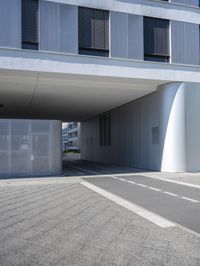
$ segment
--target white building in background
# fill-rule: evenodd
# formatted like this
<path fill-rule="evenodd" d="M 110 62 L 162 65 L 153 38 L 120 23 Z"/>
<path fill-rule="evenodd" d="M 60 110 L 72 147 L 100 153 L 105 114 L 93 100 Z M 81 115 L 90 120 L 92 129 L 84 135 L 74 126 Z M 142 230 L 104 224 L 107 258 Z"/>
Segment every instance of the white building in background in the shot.
<path fill-rule="evenodd" d="M 66 123 L 62 123 L 62 151 L 64 151 L 68 150 L 68 123 L 64 122 Z"/>
<path fill-rule="evenodd" d="M 71 122 L 69 123 L 68 124 L 68 148 L 69 150 L 80 151 L 80 123 L 76 122 Z"/>
<path fill-rule="evenodd" d="M 63 151 L 67 150 L 70 151 L 80 151 L 80 123 L 76 122 L 71 122 L 67 123 L 63 123 L 62 130 L 62 135 Z"/>
<path fill-rule="evenodd" d="M 104 0 L 98 1 L 81 0 L 0 0 L 0 119 L 45 119 L 53 121 L 81 121 L 81 151 L 83 159 L 115 163 L 153 170 L 174 172 L 181 171 L 200 171 L 200 61 L 200 52 L 199 33 L 200 15 L 199 0 Z M 1 145 L 0 152 L 4 152 L 4 145 Z M 30 152 L 29 160 L 31 165 L 32 156 Z M 4 172 L 2 163 L 0 173 Z M 61 135 L 53 135 L 61 139 Z M 57 161 L 61 160 L 58 154 Z"/>

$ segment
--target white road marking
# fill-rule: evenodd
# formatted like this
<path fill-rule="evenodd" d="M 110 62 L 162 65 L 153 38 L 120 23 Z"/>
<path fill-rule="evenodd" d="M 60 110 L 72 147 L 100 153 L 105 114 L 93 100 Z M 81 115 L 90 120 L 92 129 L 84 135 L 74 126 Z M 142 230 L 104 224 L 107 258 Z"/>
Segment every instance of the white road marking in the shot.
<path fill-rule="evenodd" d="M 156 191 L 161 192 L 163 190 L 153 187 L 147 187 L 150 189 Z"/>
<path fill-rule="evenodd" d="M 126 182 L 128 180 L 121 178 L 118 179 L 121 181 Z"/>
<path fill-rule="evenodd" d="M 111 177 L 114 179 L 120 179 L 118 177 L 114 176 Z"/>
<path fill-rule="evenodd" d="M 136 183 L 136 185 L 143 187 L 145 187 L 146 189 L 147 186 L 143 184 L 139 183 Z"/>
<path fill-rule="evenodd" d="M 85 182 L 81 182 L 82 185 L 92 190 L 105 197 L 123 207 L 135 213 L 140 216 L 157 225 L 163 228 L 167 228 L 176 226 L 174 223 L 158 215 L 130 202 L 122 198 L 107 191 L 89 183 L 84 181 Z"/>
<path fill-rule="evenodd" d="M 170 195 L 176 197 L 178 197 L 178 195 L 167 191 L 163 191 L 164 194 Z"/>
<path fill-rule="evenodd" d="M 193 184 L 179 181 L 168 179 L 159 177 L 155 177 L 151 176 L 143 175 L 144 177 L 148 178 L 157 179 L 155 180 L 165 181 L 171 183 L 173 183 L 181 185 L 190 187 L 200 189 L 200 186 L 198 185 Z M 130 174 L 122 174 L 122 176 L 130 176 L 134 177 L 133 173 L 132 175 Z M 137 174 L 139 173 L 135 174 L 135 175 L 139 175 Z"/>
<path fill-rule="evenodd" d="M 115 176 L 112 176 L 112 178 L 117 179 L 121 181 L 130 183 L 142 187 L 155 191 L 163 193 L 174 197 L 178 197 L 182 199 L 187 200 L 191 202 L 197 203 L 200 201 L 196 200 L 189 198 L 185 197 L 181 197 L 180 195 L 166 191 L 162 191 L 162 190 L 157 188 L 148 186 L 143 184 L 128 180 L 123 178 L 119 178 Z"/>
<path fill-rule="evenodd" d="M 198 203 L 200 201 L 196 200 L 190 198 L 184 197 L 180 197 L 183 199 L 193 202 Z"/>
<path fill-rule="evenodd" d="M 200 189 L 200 185 L 193 184 L 191 183 L 183 182 L 175 180 L 159 177 L 151 176 L 148 175 L 148 173 L 150 172 L 146 171 L 142 173 L 139 171 L 135 173 L 132 172 L 128 173 L 126 173 L 122 174 L 124 173 L 115 174 L 122 177 L 129 177 L 133 176 L 132 177 L 139 175 L 143 176 L 147 178 L 156 179 L 156 180 L 165 181 L 171 183 L 173 183 L 181 185 L 195 188 Z M 114 174 L 110 174 L 106 175 L 98 175 L 98 177 L 112 177 L 113 175 Z M 85 176 L 85 178 L 92 178 L 90 177 L 94 178 L 96 176 Z"/>
<path fill-rule="evenodd" d="M 127 182 L 133 184 L 137 184 L 133 181 L 128 180 Z"/>

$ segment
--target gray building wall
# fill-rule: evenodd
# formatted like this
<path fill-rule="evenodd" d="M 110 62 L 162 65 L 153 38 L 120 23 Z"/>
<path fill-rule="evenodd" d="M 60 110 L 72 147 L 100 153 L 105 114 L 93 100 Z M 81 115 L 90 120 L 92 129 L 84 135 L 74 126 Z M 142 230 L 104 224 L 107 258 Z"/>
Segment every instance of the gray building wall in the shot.
<path fill-rule="evenodd" d="M 40 3 L 40 31 L 39 46 L 40 50 L 71 53 L 78 54 L 78 7 L 73 5 L 64 4 L 41 0 Z M 111 11 L 110 14 L 110 41 L 111 57 L 135 59 L 143 60 L 144 55 L 143 54 L 143 16 Z M 199 51 L 199 25 L 195 24 L 171 20 L 171 62 L 174 63 L 199 65 L 200 52 Z M 0 46 L 5 47 L 21 48 L 21 0 L 0 0 Z M 198 0 L 172 0 L 172 2 L 196 6 L 198 6 Z"/>
<path fill-rule="evenodd" d="M 200 88 L 199 84 L 191 83 L 187 83 L 186 86 L 185 98 L 186 106 L 186 139 L 187 161 L 187 171 L 200 171 L 200 121 L 199 117 L 200 111 Z"/>
<path fill-rule="evenodd" d="M 24 176 L 47 175 L 56 175 L 60 174 L 62 170 L 61 149 L 61 121 L 37 120 L 0 120 L 0 177 L 13 176 Z"/>
<path fill-rule="evenodd" d="M 181 63 L 186 64 L 199 65 L 199 60 L 200 56 L 199 55 L 200 51 L 199 38 L 199 25 L 190 23 L 179 22 L 175 21 L 171 21 L 171 61 L 174 63 Z"/>
<path fill-rule="evenodd" d="M 78 7 L 74 6 L 55 3 L 42 0 L 40 3 L 40 50 L 53 51 L 72 53 L 78 53 Z"/>
<path fill-rule="evenodd" d="M 0 46 L 4 47 L 21 48 L 21 0 L 1 0 L 0 3 Z"/>
<path fill-rule="evenodd" d="M 200 98 L 200 85 L 192 83 L 170 83 L 160 87 L 156 92 L 115 109 L 111 111 L 111 146 L 100 146 L 99 137 L 99 117 L 96 117 L 81 124 L 81 144 L 82 158 L 87 160 L 100 161 L 130 166 L 142 169 L 146 169 L 170 172 L 193 172 L 200 171 L 200 122 L 199 118 L 200 108 L 199 102 Z M 155 141 L 153 133 L 153 128 L 158 128 L 158 134 Z"/>
<path fill-rule="evenodd" d="M 88 160 L 101 161 L 120 164 L 145 169 L 161 170 L 162 151 L 163 147 L 161 141 L 159 145 L 153 145 L 151 142 L 151 127 L 160 127 L 162 123 L 162 108 L 163 96 L 162 91 L 158 91 L 128 104 L 122 106 L 111 111 L 111 146 L 109 147 L 100 146 L 99 139 L 99 117 L 94 118 L 85 122 L 81 123 L 81 144 L 82 158 Z M 162 136 L 160 136 L 161 140 Z"/>
<path fill-rule="evenodd" d="M 122 13 L 118 12 L 111 12 L 110 14 L 111 34 L 110 32 L 111 40 L 111 57 L 123 58 L 136 59 L 140 59 L 142 60 L 144 56 L 143 53 L 143 18 L 144 17 L 135 15 Z"/>
<path fill-rule="evenodd" d="M 186 5 L 198 7 L 199 5 L 199 0 L 171 0 L 172 3 L 185 4 Z"/>

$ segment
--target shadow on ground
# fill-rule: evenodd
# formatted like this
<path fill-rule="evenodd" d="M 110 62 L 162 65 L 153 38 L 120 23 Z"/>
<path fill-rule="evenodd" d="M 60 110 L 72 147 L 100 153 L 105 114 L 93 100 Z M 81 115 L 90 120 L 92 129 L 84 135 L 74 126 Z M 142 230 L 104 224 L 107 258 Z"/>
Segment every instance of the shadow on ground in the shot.
<path fill-rule="evenodd" d="M 88 161 L 84 160 L 81 159 L 81 155 L 79 154 L 75 154 L 71 153 L 73 154 L 67 154 L 63 155 L 63 170 L 64 176 L 85 176 L 92 175 L 90 176 L 99 175 L 115 174 L 136 173 L 143 173 L 147 172 L 146 170 L 138 169 L 124 166 L 106 163 Z"/>

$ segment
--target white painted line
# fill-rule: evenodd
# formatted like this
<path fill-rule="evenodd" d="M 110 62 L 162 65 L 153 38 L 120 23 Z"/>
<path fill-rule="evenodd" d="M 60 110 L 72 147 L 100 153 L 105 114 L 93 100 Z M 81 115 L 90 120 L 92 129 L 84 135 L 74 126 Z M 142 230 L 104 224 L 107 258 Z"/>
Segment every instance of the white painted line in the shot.
<path fill-rule="evenodd" d="M 176 197 L 178 197 L 178 195 L 170 192 L 164 191 L 162 192 L 165 194 L 170 195 Z"/>
<path fill-rule="evenodd" d="M 143 184 L 139 183 L 136 183 L 136 185 L 143 187 L 145 187 L 146 189 L 147 186 Z"/>
<path fill-rule="evenodd" d="M 145 209 L 126 200 L 118 196 L 107 191 L 89 183 L 84 181 L 85 182 L 81 182 L 82 185 L 94 191 L 110 200 L 127 209 L 146 219 L 151 222 L 163 228 L 167 228 L 176 226 L 174 223 L 164 218 Z"/>
<path fill-rule="evenodd" d="M 135 176 L 140 175 L 144 177 L 158 180 L 165 181 L 171 183 L 173 183 L 186 186 L 195 188 L 200 189 L 200 185 L 198 185 L 190 183 L 183 182 L 170 179 L 160 177 L 150 176 L 146 175 L 148 174 L 148 170 L 145 174 L 145 172 L 143 173 L 139 172 L 135 173 L 128 173 L 122 174 L 124 173 L 118 174 L 116 174 L 123 177 L 130 176 L 135 177 L 133 176 L 137 175 Z"/>
<path fill-rule="evenodd" d="M 110 176 L 114 179 L 119 179 L 119 178 L 115 176 Z"/>
<path fill-rule="evenodd" d="M 133 177 L 139 175 L 148 178 L 150 178 L 158 180 L 165 181 L 171 183 L 173 183 L 189 187 L 200 189 L 200 185 L 198 185 L 190 183 L 183 182 L 170 179 L 163 178 L 159 177 L 148 176 L 147 174 L 150 172 L 146 171 L 146 173 L 144 172 L 140 173 L 142 172 L 133 173 L 133 172 L 122 174 L 124 173 L 115 174 L 119 176 L 124 176 L 124 177 L 128 176 L 132 176 Z M 93 173 L 95 175 L 84 175 L 83 178 L 92 178 L 109 177 L 113 177 L 113 174 L 100 174 L 97 172 L 92 171 L 81 168 L 81 169 L 86 171 L 89 172 Z M 0 184 L 6 182 L 5 180 L 0 180 Z M 73 178 L 80 178 L 80 176 L 73 176 Z M 78 168 L 73 166 L 73 168 Z"/>
<path fill-rule="evenodd" d="M 121 178 L 118 179 L 121 181 L 126 182 L 128 180 Z"/>
<path fill-rule="evenodd" d="M 161 192 L 163 190 L 153 187 L 147 187 L 150 189 L 156 191 Z"/>
<path fill-rule="evenodd" d="M 132 184 L 136 184 L 136 182 L 128 180 L 127 182 L 131 183 Z"/>
<path fill-rule="evenodd" d="M 181 198 L 192 202 L 197 203 L 200 201 L 189 198 L 185 197 L 181 197 Z"/>
<path fill-rule="evenodd" d="M 198 185 L 193 184 L 179 181 L 174 180 L 170 179 L 156 177 L 150 176 L 148 176 L 144 174 L 139 174 L 141 175 L 145 177 L 154 179 L 162 181 L 167 181 L 165 182 L 173 183 L 181 185 L 190 187 L 200 189 L 200 186 Z M 122 174 L 122 176 L 127 176 L 127 174 Z M 134 177 L 133 173 L 132 175 L 129 174 L 129 176 L 132 176 Z M 138 174 L 134 174 L 137 175 L 138 175 Z"/>

